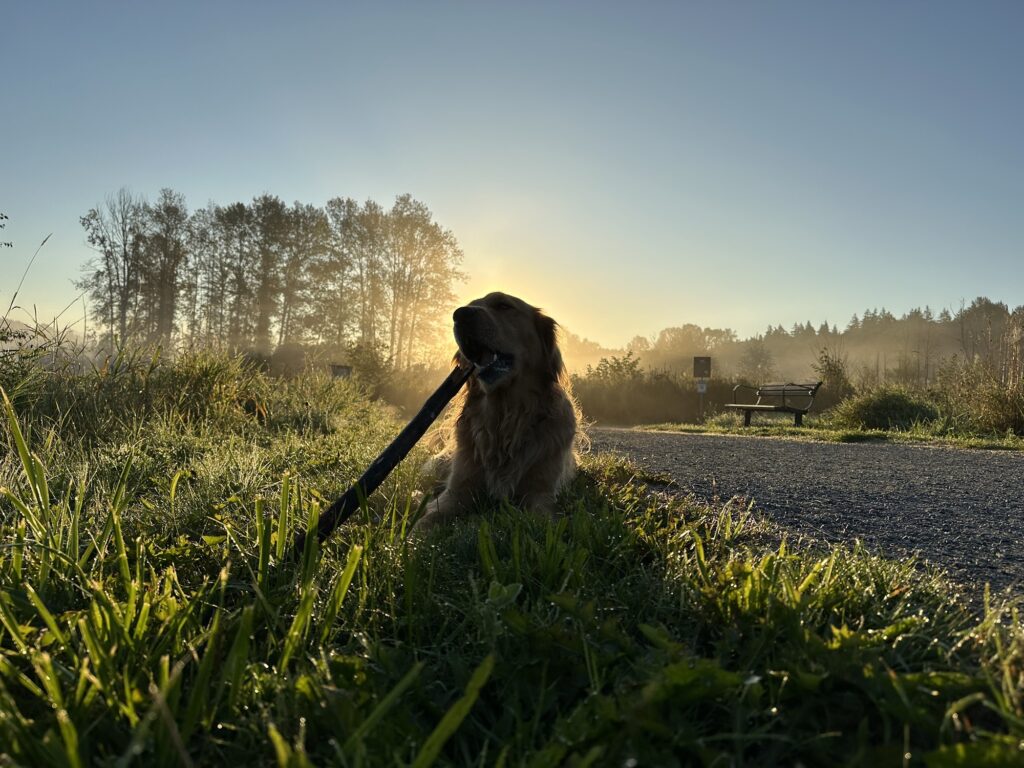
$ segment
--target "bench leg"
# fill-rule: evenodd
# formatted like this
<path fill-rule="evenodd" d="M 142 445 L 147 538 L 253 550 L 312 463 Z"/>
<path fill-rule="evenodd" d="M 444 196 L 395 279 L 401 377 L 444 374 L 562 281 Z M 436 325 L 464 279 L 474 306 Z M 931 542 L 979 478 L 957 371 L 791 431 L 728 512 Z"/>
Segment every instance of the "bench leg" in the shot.
<path fill-rule="evenodd" d="M 800 427 L 798 426 L 802 426 L 802 424 L 803 414 L 798 412 L 798 413 L 793 414 L 795 415 L 795 426 Z"/>
<path fill-rule="evenodd" d="M 744 426 L 748 428 L 751 424 L 752 411 L 746 410 L 744 413 Z"/>

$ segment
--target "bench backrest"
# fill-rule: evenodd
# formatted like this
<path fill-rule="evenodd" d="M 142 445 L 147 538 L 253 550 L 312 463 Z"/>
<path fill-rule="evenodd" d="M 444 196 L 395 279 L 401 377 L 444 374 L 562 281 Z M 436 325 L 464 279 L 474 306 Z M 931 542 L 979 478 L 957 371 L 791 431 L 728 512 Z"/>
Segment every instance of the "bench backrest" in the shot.
<path fill-rule="evenodd" d="M 812 401 L 822 382 L 811 384 L 797 384 L 793 383 L 777 384 L 767 384 L 759 386 L 755 391 L 760 404 L 763 399 L 778 400 L 784 402 L 806 398 Z"/>
<path fill-rule="evenodd" d="M 815 395 L 822 382 L 818 382 L 814 384 L 796 384 L 792 383 L 780 384 L 765 384 L 758 387 L 757 391 L 759 395 L 794 395 L 803 394 L 809 396 Z"/>

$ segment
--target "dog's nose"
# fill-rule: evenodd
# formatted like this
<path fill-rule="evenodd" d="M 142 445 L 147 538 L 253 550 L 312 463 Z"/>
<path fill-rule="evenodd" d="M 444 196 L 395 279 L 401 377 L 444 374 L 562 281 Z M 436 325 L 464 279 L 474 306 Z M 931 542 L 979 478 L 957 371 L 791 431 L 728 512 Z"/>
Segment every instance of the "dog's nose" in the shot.
<path fill-rule="evenodd" d="M 457 308 L 453 314 L 453 320 L 457 323 L 464 322 L 469 319 L 471 315 L 477 311 L 477 307 L 472 307 L 464 306 L 464 307 Z"/>

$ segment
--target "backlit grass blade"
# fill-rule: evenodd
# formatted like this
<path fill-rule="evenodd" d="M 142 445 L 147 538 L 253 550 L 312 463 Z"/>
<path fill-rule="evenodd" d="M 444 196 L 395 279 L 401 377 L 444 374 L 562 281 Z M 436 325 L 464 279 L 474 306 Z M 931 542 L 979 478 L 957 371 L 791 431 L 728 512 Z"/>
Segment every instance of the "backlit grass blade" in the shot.
<path fill-rule="evenodd" d="M 355 545 L 349 550 L 344 570 L 338 578 L 331 592 L 321 621 L 322 625 L 320 639 L 322 643 L 326 643 L 331 629 L 340 611 L 341 607 L 350 585 L 363 552 L 363 546 Z"/>
<path fill-rule="evenodd" d="M 290 539 L 289 533 L 290 529 L 290 520 L 289 516 L 290 506 L 290 476 L 286 473 L 282 479 L 282 485 L 279 498 L 279 511 L 276 535 L 276 561 L 280 562 L 284 559 L 287 543 Z"/>
<path fill-rule="evenodd" d="M 219 660 L 220 639 L 223 632 L 223 601 L 224 587 L 227 581 L 227 568 L 221 570 L 219 582 L 221 597 L 214 612 L 213 619 L 195 678 L 189 684 L 190 692 L 188 705 L 181 728 L 181 737 L 186 742 L 205 714 L 209 716 L 211 700 L 209 686 L 216 664 Z"/>
<path fill-rule="evenodd" d="M 177 471 L 173 476 L 170 483 L 168 495 L 168 502 L 171 519 L 177 531 L 177 518 L 175 506 L 178 485 L 182 478 L 188 478 L 191 473 L 187 470 L 182 469 Z"/>
<path fill-rule="evenodd" d="M 303 586 L 299 605 L 292 623 L 286 635 L 283 649 L 277 668 L 282 671 L 286 669 L 288 662 L 304 639 L 309 625 L 317 590 L 313 584 Z M 316 537 L 309 537 L 310 540 Z"/>
<path fill-rule="evenodd" d="M 220 689 L 221 695 L 227 687 L 228 696 L 227 705 L 228 710 L 233 711 L 237 704 L 240 694 L 242 678 L 249 661 L 250 638 L 252 633 L 256 606 L 248 605 L 242 611 L 234 641 L 224 662 L 224 671 L 221 678 Z"/>
<path fill-rule="evenodd" d="M 497 572 L 498 566 L 498 559 L 489 524 L 485 521 L 482 521 L 478 529 L 478 534 L 477 538 L 478 550 L 481 565 L 488 581 L 500 578 Z"/>
<path fill-rule="evenodd" d="M 2 624 L 18 649 L 23 654 L 28 652 L 28 646 L 17 619 L 6 602 L 9 598 L 4 594 L 0 594 L 0 624 Z"/>
<path fill-rule="evenodd" d="M 32 663 L 38 677 L 46 692 L 49 704 L 53 709 L 55 713 L 64 748 L 64 754 L 68 765 L 72 768 L 80 768 L 82 764 L 79 752 L 79 742 L 77 730 L 70 718 L 65 708 L 65 703 L 58 676 L 49 653 L 38 653 L 33 656 Z"/>
<path fill-rule="evenodd" d="M 32 530 L 34 535 L 38 538 L 42 538 L 45 532 L 45 527 L 43 521 L 35 511 L 33 510 L 9 488 L 0 488 L 0 492 L 15 508 L 24 520 Z"/>
<path fill-rule="evenodd" d="M 312 583 L 313 578 L 318 561 L 320 549 L 318 536 L 307 536 L 303 547 L 300 569 L 300 583 L 304 586 Z M 320 504 L 314 501 L 310 506 L 307 527 L 308 531 L 316 531 L 320 514 Z"/>
<path fill-rule="evenodd" d="M 274 748 L 279 768 L 313 768 L 313 764 L 309 759 L 301 745 L 297 748 L 293 748 L 284 738 L 272 722 L 268 728 L 268 735 Z"/>
<path fill-rule="evenodd" d="M 705 585 L 711 585 L 711 580 L 710 573 L 705 555 L 702 537 L 691 527 L 690 532 L 694 547 L 695 563 Z"/>
<path fill-rule="evenodd" d="M 17 683 L 22 687 L 33 697 L 42 700 L 46 700 L 47 696 L 44 690 L 38 684 L 19 669 L 9 660 L 6 655 L 0 653 L 0 677 L 5 678 Z M 27 648 L 24 655 L 29 655 Z M 9 709 L 8 712 L 13 711 Z"/>
<path fill-rule="evenodd" d="M 293 752 L 291 748 L 273 723 L 270 723 L 268 727 L 268 736 L 273 746 L 277 762 L 279 768 L 290 768 Z"/>
<path fill-rule="evenodd" d="M 123 466 L 112 496 L 111 507 L 119 513 L 124 509 L 127 503 L 127 498 L 128 484 L 133 464 L 132 460 L 130 456 Z"/>
<path fill-rule="evenodd" d="M 77 730 L 66 709 L 62 708 L 56 711 L 56 716 L 58 724 L 65 750 L 65 757 L 70 768 L 81 768 L 83 764 L 79 752 L 79 742 Z"/>
<path fill-rule="evenodd" d="M 344 751 L 349 752 L 365 737 L 396 703 L 417 678 L 424 667 L 424 662 L 417 662 L 385 696 L 378 703 L 374 709 L 359 725 L 346 740 L 343 747 Z"/>
<path fill-rule="evenodd" d="M 27 596 L 42 620 L 60 644 L 67 645 L 67 638 L 57 624 L 55 619 L 30 583 L 26 584 L 24 588 Z"/>
<path fill-rule="evenodd" d="M 0 396 L 2 396 L 7 421 L 22 467 L 34 496 L 37 504 L 42 508 L 43 500 L 35 483 L 35 462 L 21 429 L 12 404 L 6 392 L 0 386 Z"/>
<path fill-rule="evenodd" d="M 264 510 L 264 499 L 257 499 L 255 505 L 257 540 L 257 588 L 262 592 L 266 591 L 269 579 L 269 567 L 271 551 L 271 523 Z"/>
<path fill-rule="evenodd" d="M 427 739 L 413 763 L 413 768 L 426 768 L 434 764 L 446 742 L 458 729 L 474 705 L 481 689 L 486 683 L 494 669 L 494 655 L 487 656 L 475 670 L 461 698 L 453 704 Z"/>

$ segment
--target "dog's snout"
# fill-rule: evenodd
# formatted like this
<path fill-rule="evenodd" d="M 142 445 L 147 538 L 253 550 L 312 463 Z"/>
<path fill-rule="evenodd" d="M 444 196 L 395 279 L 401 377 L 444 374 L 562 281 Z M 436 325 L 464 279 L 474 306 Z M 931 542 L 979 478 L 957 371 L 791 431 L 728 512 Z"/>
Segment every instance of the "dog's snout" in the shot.
<path fill-rule="evenodd" d="M 472 315 L 477 312 L 478 308 L 474 307 L 464 306 L 464 307 L 457 308 L 453 314 L 453 320 L 457 323 L 464 322 L 470 319 Z"/>

